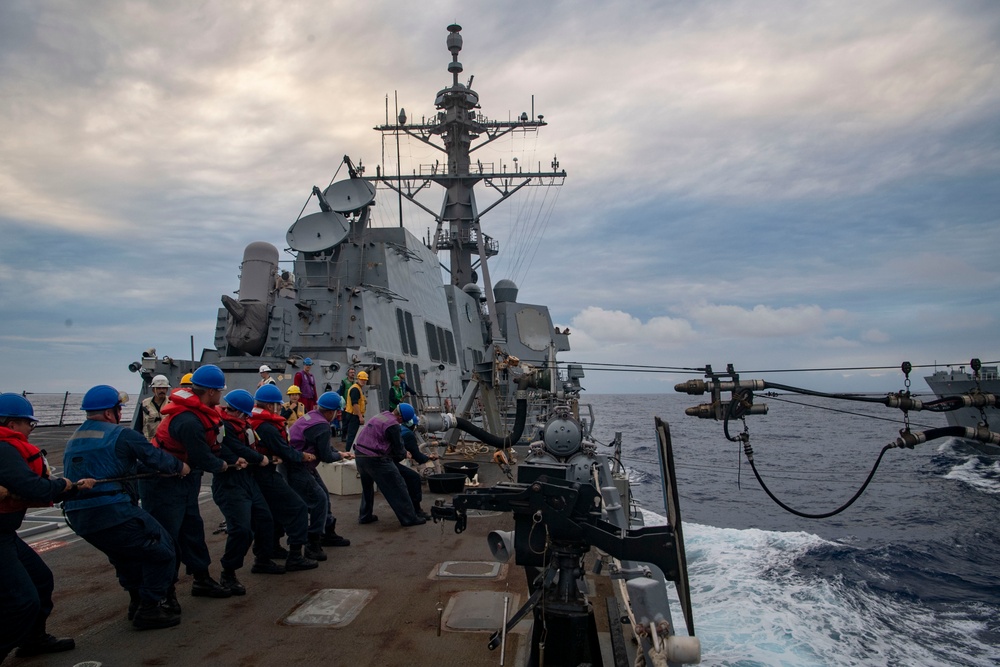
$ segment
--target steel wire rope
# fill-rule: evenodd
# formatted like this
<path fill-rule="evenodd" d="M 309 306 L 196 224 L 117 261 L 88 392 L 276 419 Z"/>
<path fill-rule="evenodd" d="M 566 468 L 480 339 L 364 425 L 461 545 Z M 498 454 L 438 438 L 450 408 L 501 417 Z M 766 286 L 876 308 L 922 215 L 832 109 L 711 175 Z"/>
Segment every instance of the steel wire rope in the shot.
<path fill-rule="evenodd" d="M 548 208 L 543 220 L 537 233 L 533 251 L 522 276 L 526 278 L 534 262 L 534 258 L 540 246 L 546 230 L 552 218 L 556 203 L 558 202 L 561 188 L 557 188 L 556 194 Z M 539 209 L 539 215 L 541 215 L 548 197 L 548 187 L 547 189 Z"/>
<path fill-rule="evenodd" d="M 525 223 L 522 227 L 523 245 L 523 250 L 519 255 L 516 263 L 512 272 L 515 283 L 520 284 L 522 277 L 520 271 L 531 247 L 532 232 L 535 228 L 534 222 L 530 225 Z M 530 193 L 519 213 L 519 220 L 527 220 L 532 217 L 531 212 L 536 210 L 536 205 L 538 197 L 538 191 L 542 186 L 530 188 Z M 534 133 L 535 145 L 530 152 L 528 160 L 529 165 L 534 162 L 537 151 L 537 133 Z M 522 143 L 527 144 L 527 136 L 522 134 Z M 522 156 L 527 152 L 527 147 L 522 147 Z M 549 187 L 544 187 L 546 198 Z M 544 206 L 544 198 L 542 204 L 537 207 Z"/>

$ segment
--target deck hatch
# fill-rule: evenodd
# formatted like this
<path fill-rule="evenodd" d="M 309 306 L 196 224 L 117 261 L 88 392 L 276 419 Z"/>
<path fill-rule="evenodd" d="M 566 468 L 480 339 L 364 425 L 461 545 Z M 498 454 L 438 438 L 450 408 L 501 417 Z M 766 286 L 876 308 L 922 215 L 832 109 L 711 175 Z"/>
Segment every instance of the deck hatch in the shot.
<path fill-rule="evenodd" d="M 435 573 L 436 578 L 487 579 L 495 579 L 501 575 L 503 563 L 489 561 L 445 561 L 440 564 Z"/>
<path fill-rule="evenodd" d="M 345 627 L 353 620 L 374 596 L 374 591 L 363 589 L 319 589 L 311 593 L 280 621 L 283 625 L 336 627 Z"/>
<path fill-rule="evenodd" d="M 444 629 L 457 632 L 475 632 L 479 631 L 494 632 L 502 625 L 505 593 L 493 591 L 462 591 L 452 596 L 448 601 L 444 614 Z M 519 607 L 519 595 L 507 593 L 510 598 L 508 613 L 513 614 Z"/>

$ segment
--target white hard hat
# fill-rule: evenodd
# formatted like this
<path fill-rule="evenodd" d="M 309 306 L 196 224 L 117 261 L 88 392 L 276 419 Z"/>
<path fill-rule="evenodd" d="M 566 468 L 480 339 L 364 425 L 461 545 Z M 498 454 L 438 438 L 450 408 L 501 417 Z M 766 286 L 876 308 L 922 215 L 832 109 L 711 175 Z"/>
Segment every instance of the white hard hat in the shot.
<path fill-rule="evenodd" d="M 154 388 L 169 388 L 170 384 L 167 377 L 161 374 L 162 375 L 156 375 L 152 380 L 150 386 Z"/>
<path fill-rule="evenodd" d="M 259 369 L 260 374 L 261 373 L 266 372 L 270 372 L 271 370 L 269 366 L 265 365 L 261 365 Z"/>

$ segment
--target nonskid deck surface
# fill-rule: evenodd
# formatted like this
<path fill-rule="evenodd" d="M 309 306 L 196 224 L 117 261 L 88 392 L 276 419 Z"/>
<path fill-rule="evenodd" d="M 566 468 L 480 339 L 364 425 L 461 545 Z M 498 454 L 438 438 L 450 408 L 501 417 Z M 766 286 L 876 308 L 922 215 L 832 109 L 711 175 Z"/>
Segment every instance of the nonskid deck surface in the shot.
<path fill-rule="evenodd" d="M 459 576 L 452 579 L 435 576 L 443 563 L 451 562 L 451 571 L 460 575 L 488 574 L 493 563 L 484 537 L 489 530 L 513 530 L 513 521 L 509 514 L 469 515 L 468 531 L 457 536 L 452 522 L 401 528 L 382 496 L 376 495 L 376 513 L 381 519 L 373 524 L 357 525 L 359 496 L 331 496 L 338 531 L 353 543 L 345 548 L 325 548 L 329 558 L 316 570 L 274 576 L 250 574 L 252 556 L 238 574 L 248 590 L 247 596 L 224 599 L 191 598 L 191 577 L 182 573 L 178 586 L 183 622 L 173 629 L 140 632 L 132 628 L 125 615 L 129 596 L 119 586 L 106 557 L 67 529 L 49 530 L 26 537 L 42 555 L 55 577 L 55 607 L 48 630 L 58 636 L 74 636 L 77 650 L 29 659 L 8 658 L 2 665 L 72 666 L 90 660 L 105 665 L 466 665 L 499 663 L 499 653 L 485 648 L 492 628 L 491 620 L 478 622 L 491 627 L 490 631 L 447 630 L 448 625 L 471 624 L 474 628 L 478 621 L 446 616 L 452 610 L 473 610 L 473 614 L 509 593 L 511 615 L 527 597 L 523 570 L 513 565 L 500 567 L 496 577 Z M 205 476 L 201 509 L 213 563 L 212 574 L 217 578 L 225 534 L 212 534 L 223 518 L 212 501 Z M 62 449 L 74 428 L 38 428 L 31 441 L 47 450 L 50 463 L 61 470 Z M 480 476 L 485 485 L 501 480 L 499 469 L 479 454 Z M 523 635 L 509 635 L 506 665 L 518 664 Z M 358 614 L 341 628 L 308 622 L 335 622 L 345 614 Z M 425 509 L 437 498 L 451 498 L 424 492 Z M 311 607 L 300 606 L 320 590 Z M 439 608 L 446 611 L 439 636 Z M 459 455 L 449 455 L 446 460 L 471 460 Z M 370 597 L 360 610 L 350 609 Z M 58 508 L 45 513 L 58 518 Z M 285 617 L 298 608 L 290 622 Z"/>

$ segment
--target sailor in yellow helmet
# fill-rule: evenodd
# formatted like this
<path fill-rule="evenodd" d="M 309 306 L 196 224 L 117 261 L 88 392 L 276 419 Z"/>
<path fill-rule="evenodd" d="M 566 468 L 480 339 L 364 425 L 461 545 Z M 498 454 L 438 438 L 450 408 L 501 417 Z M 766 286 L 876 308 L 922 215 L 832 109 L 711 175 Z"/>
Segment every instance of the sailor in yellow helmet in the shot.
<path fill-rule="evenodd" d="M 190 388 L 193 386 L 192 380 L 193 373 L 189 372 L 182 376 L 179 387 Z"/>
<path fill-rule="evenodd" d="M 286 428 L 290 428 L 295 422 L 306 413 L 305 406 L 301 401 L 301 388 L 293 384 L 287 390 L 289 401 L 283 404 L 279 414 L 286 419 Z"/>
<path fill-rule="evenodd" d="M 369 377 L 366 371 L 359 371 L 356 376 L 355 382 L 350 387 L 345 397 L 344 420 L 345 438 L 346 448 L 350 450 L 359 429 L 365 422 L 365 415 L 366 403 L 363 388 L 367 384 Z"/>

